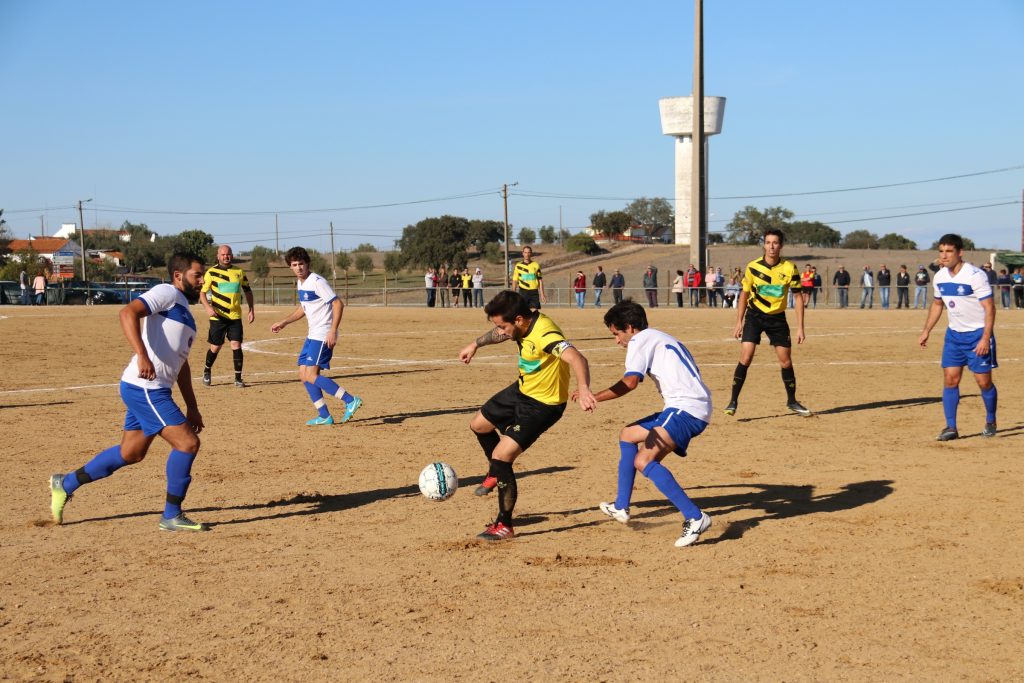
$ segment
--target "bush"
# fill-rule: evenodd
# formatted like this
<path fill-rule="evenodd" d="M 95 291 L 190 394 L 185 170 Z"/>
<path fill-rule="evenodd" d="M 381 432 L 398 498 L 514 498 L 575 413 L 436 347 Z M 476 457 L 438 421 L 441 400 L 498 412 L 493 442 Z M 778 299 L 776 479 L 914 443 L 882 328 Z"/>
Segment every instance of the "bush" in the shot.
<path fill-rule="evenodd" d="M 589 255 L 600 253 L 600 249 L 592 237 L 585 233 L 578 233 L 568 238 L 565 245 L 565 249 L 570 252 L 582 252 Z"/>

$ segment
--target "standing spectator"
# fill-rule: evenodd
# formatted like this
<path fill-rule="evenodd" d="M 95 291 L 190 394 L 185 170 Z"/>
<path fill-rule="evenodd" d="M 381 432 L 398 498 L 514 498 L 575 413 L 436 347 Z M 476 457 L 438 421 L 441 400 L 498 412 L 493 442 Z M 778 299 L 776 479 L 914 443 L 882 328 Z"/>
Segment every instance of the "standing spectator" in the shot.
<path fill-rule="evenodd" d="M 473 305 L 472 300 L 472 275 L 468 268 L 463 269 L 461 279 L 461 289 L 463 300 L 463 306 L 470 309 Z"/>
<path fill-rule="evenodd" d="M 602 266 L 598 265 L 597 268 L 597 272 L 594 276 L 593 281 L 595 303 L 595 307 L 601 307 L 601 299 L 603 290 L 607 283 L 607 279 Z"/>
<path fill-rule="evenodd" d="M 879 288 L 881 306 L 884 309 L 889 309 L 891 278 L 891 271 L 888 270 L 886 265 L 882 264 L 880 269 L 877 274 L 877 284 Z"/>
<path fill-rule="evenodd" d="M 460 272 L 458 268 L 453 268 L 449 277 L 448 285 L 450 290 L 452 307 L 459 307 L 460 300 L 461 278 Z"/>
<path fill-rule="evenodd" d="M 812 266 L 813 278 L 813 285 L 811 293 L 811 299 L 812 307 L 816 309 L 817 296 L 823 285 L 821 276 L 817 271 L 816 266 Z"/>
<path fill-rule="evenodd" d="M 859 308 L 864 309 L 866 303 L 869 308 L 873 308 L 874 275 L 869 266 L 865 265 L 861 276 L 862 296 Z"/>
<path fill-rule="evenodd" d="M 33 289 L 35 296 L 35 305 L 44 305 L 45 301 L 47 283 L 47 279 L 43 272 L 39 272 L 33 280 Z"/>
<path fill-rule="evenodd" d="M 914 277 L 915 287 L 915 300 L 914 309 L 927 307 L 927 288 L 930 282 L 930 277 L 928 271 L 924 265 L 920 265 Z"/>
<path fill-rule="evenodd" d="M 29 305 L 30 301 L 29 277 L 26 270 L 22 269 L 19 276 L 20 292 L 20 305 Z"/>
<path fill-rule="evenodd" d="M 849 294 L 849 290 L 851 283 L 851 277 L 849 273 L 843 265 L 839 265 L 837 270 L 833 277 L 833 284 L 837 289 L 839 304 L 840 309 L 848 307 Z"/>
<path fill-rule="evenodd" d="M 437 274 L 436 281 L 439 298 L 439 303 L 442 308 L 448 307 L 449 299 L 449 285 L 448 274 L 445 266 L 442 265 Z"/>
<path fill-rule="evenodd" d="M 994 290 L 997 283 L 997 275 L 990 263 L 984 263 L 982 268 L 988 280 L 990 287 Z"/>
<path fill-rule="evenodd" d="M 689 291 L 690 295 L 690 303 L 691 307 L 699 307 L 700 301 L 700 294 L 701 274 L 692 263 L 689 268 L 684 276 L 684 284 Z"/>
<path fill-rule="evenodd" d="M 1024 267 L 1018 267 L 1011 277 L 1013 284 L 1014 303 L 1018 310 L 1024 308 Z"/>
<path fill-rule="evenodd" d="M 730 277 L 729 283 L 726 287 L 724 297 L 725 307 L 730 308 L 735 308 L 737 304 L 736 302 L 741 290 L 740 277 L 734 272 Z"/>
<path fill-rule="evenodd" d="M 717 279 L 718 275 L 716 271 L 713 267 L 709 267 L 705 279 L 705 288 L 707 292 L 708 303 L 709 307 L 713 308 L 717 307 L 718 282 Z"/>
<path fill-rule="evenodd" d="M 250 325 L 255 321 L 254 298 L 245 272 L 233 263 L 233 251 L 229 245 L 219 245 L 217 252 L 217 264 L 206 271 L 199 298 L 210 318 L 208 337 L 209 348 L 206 356 L 202 383 L 209 387 L 212 383 L 212 367 L 226 339 L 232 349 L 235 387 L 242 388 L 246 386 L 242 378 L 243 360 L 242 342 L 243 338 L 242 311 L 241 304 L 244 296 L 248 309 L 247 319 Z"/>
<path fill-rule="evenodd" d="M 532 310 L 539 310 L 542 303 L 547 303 L 547 297 L 544 289 L 540 264 L 532 259 L 533 251 L 531 246 L 525 246 L 522 250 L 523 260 L 515 265 L 512 274 L 512 288 L 526 299 Z"/>
<path fill-rule="evenodd" d="M 716 292 L 719 298 L 723 303 L 724 308 L 724 297 L 725 277 L 720 267 L 716 269 Z"/>
<path fill-rule="evenodd" d="M 997 280 L 997 284 L 1000 294 L 1001 301 L 1004 309 L 1010 309 L 1010 292 L 1012 284 L 1012 280 L 1005 268 L 999 271 L 999 275 Z"/>
<path fill-rule="evenodd" d="M 435 307 L 436 297 L 436 287 L 437 285 L 435 269 L 431 267 L 427 269 L 424 279 L 426 294 L 426 303 L 427 307 Z"/>
<path fill-rule="evenodd" d="M 808 307 L 813 289 L 813 285 L 814 273 L 810 264 L 806 264 L 804 269 L 801 273 L 801 291 L 804 301 L 804 309 Z"/>
<path fill-rule="evenodd" d="M 586 288 L 586 277 L 582 271 L 577 271 L 577 273 L 573 283 L 573 288 L 575 295 L 577 307 L 581 309 L 584 308 L 584 304 Z"/>
<path fill-rule="evenodd" d="M 612 277 L 610 284 L 612 290 L 614 303 L 620 303 L 623 299 L 623 292 L 625 284 L 624 277 L 621 273 L 620 269 L 616 269 Z"/>
<path fill-rule="evenodd" d="M 909 273 L 905 264 L 901 264 L 899 271 L 896 276 L 897 294 L 898 296 L 897 309 L 905 308 L 909 310 L 910 306 L 909 301 L 909 286 L 910 278 Z"/>
<path fill-rule="evenodd" d="M 672 283 L 671 292 L 674 293 L 677 303 L 677 307 L 682 308 L 683 304 L 684 279 L 685 277 L 684 271 L 680 270 L 676 270 L 677 274 Z"/>
<path fill-rule="evenodd" d="M 965 365 L 971 370 L 979 387 L 986 412 L 986 422 L 980 435 L 993 438 L 996 434 L 997 389 L 992 380 L 992 371 L 998 367 L 994 329 L 996 311 L 987 275 L 980 269 L 962 260 L 963 240 L 958 234 L 946 234 L 938 240 L 940 269 L 933 281 L 934 299 L 919 339 L 919 345 L 925 349 L 931 331 L 942 315 L 943 309 L 947 311 L 948 326 L 945 335 L 941 362 L 944 378 L 942 401 L 946 425 L 937 437 L 938 442 L 958 439 L 957 422 L 957 411 L 960 398 L 959 386 Z"/>
<path fill-rule="evenodd" d="M 472 277 L 473 295 L 473 303 L 474 307 L 484 307 L 484 275 L 481 268 L 477 267 Z"/>
<path fill-rule="evenodd" d="M 651 307 L 658 307 L 658 297 L 657 268 L 652 264 L 648 266 L 643 277 L 643 285 L 648 302 Z"/>

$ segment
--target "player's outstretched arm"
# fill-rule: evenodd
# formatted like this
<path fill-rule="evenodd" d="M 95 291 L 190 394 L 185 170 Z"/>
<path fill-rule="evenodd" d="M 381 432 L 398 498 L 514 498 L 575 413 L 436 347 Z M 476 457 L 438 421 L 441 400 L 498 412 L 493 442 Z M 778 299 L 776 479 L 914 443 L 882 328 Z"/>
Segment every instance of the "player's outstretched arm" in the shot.
<path fill-rule="evenodd" d="M 635 375 L 627 375 L 610 387 L 601 391 L 594 395 L 596 401 L 601 402 L 616 399 L 636 389 L 639 383 L 639 378 Z M 574 391 L 571 398 L 575 403 L 578 399 L 578 391 Z"/>
<path fill-rule="evenodd" d="M 286 318 L 273 324 L 271 327 L 271 331 L 275 333 L 280 331 L 288 325 L 304 317 L 304 312 L 300 304 L 295 311 Z"/>
<path fill-rule="evenodd" d="M 492 329 L 459 351 L 459 360 L 467 364 L 471 361 L 479 347 L 500 343 L 512 338 L 504 334 L 497 326 Z"/>
<path fill-rule="evenodd" d="M 137 356 L 140 378 L 150 380 L 156 378 L 155 368 L 147 352 L 141 336 L 141 320 L 150 314 L 147 307 L 142 299 L 136 299 L 121 309 L 119 316 L 122 329 L 130 345 Z"/>
<path fill-rule="evenodd" d="M 187 420 L 197 434 L 203 430 L 204 425 L 193 389 L 192 380 L 189 362 L 186 360 L 179 371 L 177 379 L 177 383 L 179 390 L 186 405 L 186 416 Z"/>
<path fill-rule="evenodd" d="M 591 412 L 597 407 L 597 401 L 589 386 L 590 382 L 589 364 L 584 355 L 571 346 L 562 351 L 560 358 L 569 364 L 576 378 L 577 388 L 573 393 L 574 399 L 584 411 Z"/>

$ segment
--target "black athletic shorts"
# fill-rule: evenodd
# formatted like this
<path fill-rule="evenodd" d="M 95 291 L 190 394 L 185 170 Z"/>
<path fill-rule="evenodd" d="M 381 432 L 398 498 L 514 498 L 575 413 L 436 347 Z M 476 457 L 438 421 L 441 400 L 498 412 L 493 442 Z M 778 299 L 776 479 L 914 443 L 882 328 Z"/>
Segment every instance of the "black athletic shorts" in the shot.
<path fill-rule="evenodd" d="M 243 338 L 243 328 L 241 319 L 229 319 L 219 317 L 210 321 L 210 325 L 208 341 L 211 345 L 218 346 L 224 345 L 225 335 L 228 340 L 242 342 Z"/>
<path fill-rule="evenodd" d="M 546 431 L 562 417 L 567 404 L 551 405 L 545 404 L 523 394 L 520 390 L 517 382 L 497 393 L 481 407 L 482 416 L 498 428 L 498 432 L 511 438 L 525 451 Z"/>
<path fill-rule="evenodd" d="M 528 290 L 520 288 L 518 292 L 526 301 L 531 309 L 536 310 L 541 309 L 541 303 L 539 293 L 539 289 Z"/>
<path fill-rule="evenodd" d="M 770 345 L 788 348 L 792 346 L 789 326 L 784 313 L 768 315 L 756 309 L 748 308 L 745 315 L 741 341 L 759 344 L 762 332 L 767 335 Z"/>

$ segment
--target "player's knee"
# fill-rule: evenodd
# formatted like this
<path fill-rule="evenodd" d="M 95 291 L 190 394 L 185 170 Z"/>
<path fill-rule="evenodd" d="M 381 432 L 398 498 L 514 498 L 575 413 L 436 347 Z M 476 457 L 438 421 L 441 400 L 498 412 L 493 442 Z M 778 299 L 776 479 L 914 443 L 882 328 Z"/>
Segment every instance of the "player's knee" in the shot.
<path fill-rule="evenodd" d="M 135 464 L 140 462 L 146 457 L 146 450 L 138 449 L 125 449 L 122 445 L 121 454 L 121 458 L 128 464 Z"/>
<path fill-rule="evenodd" d="M 634 466 L 636 470 L 641 472 L 652 462 L 656 459 L 655 452 L 644 449 L 638 452 L 634 459 Z"/>
<path fill-rule="evenodd" d="M 199 436 L 193 433 L 189 433 L 180 437 L 174 445 L 172 446 L 177 450 L 187 453 L 194 454 L 198 453 L 201 443 Z"/>

